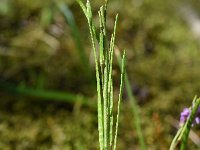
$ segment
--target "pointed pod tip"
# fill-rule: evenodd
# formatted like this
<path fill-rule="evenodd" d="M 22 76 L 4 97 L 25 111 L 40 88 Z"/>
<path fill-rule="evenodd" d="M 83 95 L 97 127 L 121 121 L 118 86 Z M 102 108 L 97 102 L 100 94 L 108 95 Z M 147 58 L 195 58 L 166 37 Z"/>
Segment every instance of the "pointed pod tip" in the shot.
<path fill-rule="evenodd" d="M 127 57 L 126 56 L 126 50 L 124 50 L 123 53 L 123 58 Z"/>
<path fill-rule="evenodd" d="M 116 17 L 117 19 L 119 15 L 119 14 L 117 12 Z"/>

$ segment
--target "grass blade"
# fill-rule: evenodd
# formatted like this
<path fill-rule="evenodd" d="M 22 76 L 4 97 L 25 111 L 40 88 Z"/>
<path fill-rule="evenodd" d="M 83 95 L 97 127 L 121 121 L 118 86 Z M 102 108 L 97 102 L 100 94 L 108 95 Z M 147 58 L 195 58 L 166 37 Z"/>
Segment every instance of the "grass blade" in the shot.
<path fill-rule="evenodd" d="M 125 70 L 125 64 L 126 54 L 124 50 L 123 59 L 122 57 L 122 61 L 121 65 L 122 63 L 121 67 L 122 71 L 121 72 L 121 76 L 120 89 L 119 94 L 118 107 L 117 112 L 116 125 L 115 132 L 114 145 L 113 149 L 116 150 L 117 139 L 118 129 L 119 119 L 120 109 L 120 105 L 122 98 L 124 84 Z"/>
<path fill-rule="evenodd" d="M 106 12 L 107 8 L 108 0 L 105 1 L 105 5 L 101 7 L 99 11 L 98 10 L 100 27 L 99 34 L 99 39 L 97 39 L 95 27 L 92 18 L 92 12 L 90 2 L 91 1 L 87 0 L 86 6 L 84 6 L 82 2 L 79 0 L 77 0 L 81 6 L 87 18 L 89 27 L 92 45 L 93 50 L 95 59 L 96 69 L 97 88 L 98 100 L 98 123 L 99 137 L 100 149 L 103 150 L 113 149 L 113 90 L 112 71 L 113 55 L 115 38 L 117 19 L 117 15 L 116 17 L 113 34 L 112 34 L 110 43 L 109 47 L 107 46 L 106 23 Z M 116 126 L 114 139 L 115 143 L 114 147 L 116 148 L 117 136 L 119 118 L 120 102 L 121 104 L 124 76 L 124 70 L 122 69 L 120 89 L 118 105 L 118 110 Z M 122 61 L 122 65 L 124 69 L 125 65 L 125 52 Z M 97 50 L 96 46 L 98 46 L 99 50 L 99 57 L 97 58 Z"/>
<path fill-rule="evenodd" d="M 11 94 L 16 95 L 21 95 L 31 97 L 33 97 L 45 100 L 52 100 L 71 103 L 73 104 L 76 103 L 77 98 L 80 102 L 82 104 L 85 106 L 88 106 L 92 108 L 96 108 L 96 106 L 91 103 L 90 102 L 89 98 L 87 98 L 83 96 L 75 94 L 65 92 L 61 92 L 52 90 L 39 89 L 35 89 L 30 87 L 22 86 L 24 87 L 16 86 L 7 82 L 1 82 L 0 80 L 0 90 L 11 93 Z"/>
<path fill-rule="evenodd" d="M 77 49 L 80 59 L 81 62 L 82 60 L 83 69 L 84 67 L 86 74 L 87 72 L 89 76 L 91 73 L 89 65 L 89 62 L 87 56 L 85 52 L 85 50 L 81 41 L 80 34 L 75 21 L 74 18 L 74 17 L 71 11 L 66 4 L 62 3 L 56 3 L 58 8 L 59 8 L 59 9 L 63 14 L 67 23 L 69 24 L 72 34 L 74 40 L 76 44 Z"/>
<path fill-rule="evenodd" d="M 140 118 L 139 115 L 139 109 L 137 105 L 136 101 L 132 93 L 130 82 L 129 83 L 128 77 L 126 71 L 125 72 L 125 85 L 128 95 L 128 96 L 130 100 L 130 104 L 132 108 L 133 118 L 134 116 L 134 122 L 133 122 L 136 129 L 137 134 L 139 139 L 140 144 L 140 148 L 143 150 L 146 150 L 147 149 L 145 143 L 144 138 L 142 133 L 141 124 Z M 118 63 L 121 67 L 120 63 L 121 57 L 120 53 L 118 49 L 116 49 L 115 54 L 117 58 Z M 122 71 L 122 68 L 121 69 Z"/>

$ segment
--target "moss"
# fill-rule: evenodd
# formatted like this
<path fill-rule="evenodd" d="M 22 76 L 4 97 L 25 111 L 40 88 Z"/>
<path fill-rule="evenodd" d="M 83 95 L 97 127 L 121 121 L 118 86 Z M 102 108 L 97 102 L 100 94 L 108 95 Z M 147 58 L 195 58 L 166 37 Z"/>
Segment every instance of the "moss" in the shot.
<path fill-rule="evenodd" d="M 194 95 L 199 93 L 200 85 L 200 75 L 199 44 L 187 25 L 181 17 L 177 9 L 180 3 L 169 0 L 166 3 L 161 0 L 155 1 L 145 0 L 141 1 L 135 0 L 113 1 L 111 0 L 108 23 L 108 27 L 113 26 L 109 24 L 115 12 L 119 11 L 119 23 L 117 33 L 117 44 L 119 48 L 126 48 L 128 57 L 128 73 L 134 88 L 136 84 L 141 92 L 144 88 L 147 92 L 144 102 L 140 103 L 141 109 L 141 115 L 144 134 L 149 148 L 153 149 L 168 148 L 172 138 L 176 130 L 169 122 L 168 118 L 172 117 L 178 120 L 179 114 L 184 107 L 189 106 Z M 1 9 L 2 6 L 0 1 L 0 13 L 1 18 L 0 31 L 0 78 L 35 87 L 40 86 L 46 88 L 71 91 L 79 93 L 83 93 L 91 97 L 95 95 L 95 88 L 94 79 L 89 78 L 81 66 L 79 58 L 76 51 L 76 46 L 68 25 L 65 21 L 63 16 L 49 0 L 43 1 L 36 0 L 36 1 L 17 0 L 12 2 L 6 1 L 5 5 L 5 11 Z M 4 94 L 1 98 L 0 121 L 1 119 L 0 130 L 0 149 L 66 149 L 97 149 L 98 142 L 97 137 L 97 125 L 95 112 L 89 110 L 81 109 L 79 113 L 75 114 L 70 110 L 74 107 L 61 104 L 49 104 L 28 102 L 28 99 L 21 102 L 20 96 L 15 99 Z M 120 124 L 119 135 L 120 140 L 119 149 L 138 149 L 138 143 L 134 128 L 130 122 L 133 118 L 129 107 L 125 101 L 121 120 Z M 74 15 L 77 23 L 81 30 L 83 45 L 86 47 L 89 58 L 91 48 L 88 41 L 88 33 L 86 21 L 83 19 L 83 15 L 74 1 L 67 2 Z M 50 8 L 52 11 L 52 17 L 47 24 L 43 25 L 41 17 L 44 8 Z M 94 2 L 94 12 L 99 7 L 99 3 Z M 54 105 L 64 105 L 62 109 Z M 140 95 L 136 94 L 139 102 Z M 195 10 L 199 7 L 195 4 Z M 118 77 L 117 68 L 115 72 Z M 195 146 L 190 149 L 197 149 Z"/>

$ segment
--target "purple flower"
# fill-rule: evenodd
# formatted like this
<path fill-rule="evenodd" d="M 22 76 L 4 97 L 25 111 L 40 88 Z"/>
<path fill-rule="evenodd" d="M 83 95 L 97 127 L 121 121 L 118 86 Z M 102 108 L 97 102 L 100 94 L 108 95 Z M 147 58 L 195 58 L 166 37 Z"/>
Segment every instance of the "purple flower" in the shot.
<path fill-rule="evenodd" d="M 195 122 L 196 124 L 200 124 L 200 106 L 197 111 L 196 118 L 195 117 Z"/>
<path fill-rule="evenodd" d="M 185 109 L 181 112 L 180 119 L 180 126 L 181 126 L 186 122 L 190 115 L 191 111 L 189 108 L 183 108 Z"/>
<path fill-rule="evenodd" d="M 186 122 L 190 115 L 191 111 L 189 108 L 184 108 L 182 112 L 181 111 L 180 120 L 180 126 L 183 126 L 185 122 Z M 192 126 L 196 124 L 200 124 L 200 107 L 199 107 L 195 118 L 193 123 Z"/>
<path fill-rule="evenodd" d="M 200 124 L 200 118 L 198 117 L 195 118 L 195 123 L 198 124 Z"/>

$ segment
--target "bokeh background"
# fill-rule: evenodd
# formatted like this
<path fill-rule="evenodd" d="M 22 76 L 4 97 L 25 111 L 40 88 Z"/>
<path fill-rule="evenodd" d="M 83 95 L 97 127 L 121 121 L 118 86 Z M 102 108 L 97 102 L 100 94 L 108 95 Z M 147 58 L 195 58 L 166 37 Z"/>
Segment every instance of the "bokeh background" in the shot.
<path fill-rule="evenodd" d="M 7 150 L 75 150 L 98 149 L 97 113 L 95 108 L 96 104 L 96 89 L 94 63 L 86 18 L 77 3 L 73 0 L 0 0 L 0 7 L 0 149 Z M 194 96 L 199 94 L 200 82 L 200 22 L 199 1 L 193 0 L 189 1 L 170 0 L 166 1 L 158 0 L 110 0 L 108 8 L 108 19 L 107 23 L 108 33 L 112 32 L 115 14 L 119 14 L 116 43 L 116 49 L 122 50 L 126 48 L 127 56 L 127 70 L 133 93 L 140 109 L 140 116 L 145 141 L 148 148 L 154 150 L 168 149 L 177 130 L 179 115 L 183 108 L 190 105 Z M 125 91 L 124 93 L 119 126 L 119 138 L 118 149 L 129 150 L 140 149 L 138 138 L 134 126 L 134 119 L 129 100 Z M 120 73 L 119 68 L 115 57 L 113 73 L 117 95 Z M 105 1 L 100 0 L 92 2 L 95 22 L 98 26 L 98 9 Z M 198 149 L 198 140 L 189 140 L 189 148 Z M 194 127 L 195 133 L 199 135 L 199 127 Z"/>

